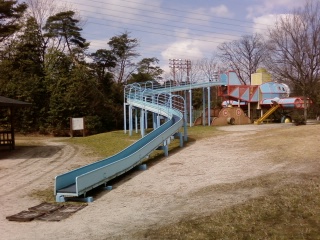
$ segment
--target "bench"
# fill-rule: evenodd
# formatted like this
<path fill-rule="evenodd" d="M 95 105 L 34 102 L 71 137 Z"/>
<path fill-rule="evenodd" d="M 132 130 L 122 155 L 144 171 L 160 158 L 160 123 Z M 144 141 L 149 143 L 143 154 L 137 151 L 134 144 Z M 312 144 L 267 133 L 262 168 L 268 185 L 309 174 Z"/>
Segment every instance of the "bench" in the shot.
<path fill-rule="evenodd" d="M 8 146 L 11 148 L 9 149 L 14 149 L 14 141 L 12 136 L 12 132 L 10 131 L 0 131 L 0 146 Z"/>

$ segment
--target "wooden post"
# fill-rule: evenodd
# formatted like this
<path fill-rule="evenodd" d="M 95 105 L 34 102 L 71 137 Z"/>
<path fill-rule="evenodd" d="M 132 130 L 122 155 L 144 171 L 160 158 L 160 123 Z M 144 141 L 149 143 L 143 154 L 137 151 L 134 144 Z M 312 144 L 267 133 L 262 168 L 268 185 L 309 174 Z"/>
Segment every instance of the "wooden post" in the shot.
<path fill-rule="evenodd" d="M 85 134 L 86 130 L 85 117 L 83 117 L 83 137 L 87 136 L 86 135 L 86 132 Z"/>
<path fill-rule="evenodd" d="M 13 118 L 14 112 L 13 107 L 10 107 L 10 116 L 11 132 L 11 139 L 12 143 L 11 148 L 13 151 L 15 148 L 15 144 L 14 129 L 14 122 Z"/>
<path fill-rule="evenodd" d="M 73 130 L 72 117 L 68 118 L 70 119 L 70 135 L 72 139 L 73 137 Z"/>

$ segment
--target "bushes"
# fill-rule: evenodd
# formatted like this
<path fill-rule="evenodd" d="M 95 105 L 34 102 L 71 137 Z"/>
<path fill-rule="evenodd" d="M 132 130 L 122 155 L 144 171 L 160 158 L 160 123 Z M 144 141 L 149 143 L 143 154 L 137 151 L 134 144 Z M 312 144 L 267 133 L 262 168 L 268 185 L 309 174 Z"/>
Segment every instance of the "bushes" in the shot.
<path fill-rule="evenodd" d="M 299 125 L 306 125 L 306 120 L 303 114 L 301 114 L 298 112 L 294 112 L 294 114 L 292 114 L 292 119 L 294 124 L 298 126 Z"/>

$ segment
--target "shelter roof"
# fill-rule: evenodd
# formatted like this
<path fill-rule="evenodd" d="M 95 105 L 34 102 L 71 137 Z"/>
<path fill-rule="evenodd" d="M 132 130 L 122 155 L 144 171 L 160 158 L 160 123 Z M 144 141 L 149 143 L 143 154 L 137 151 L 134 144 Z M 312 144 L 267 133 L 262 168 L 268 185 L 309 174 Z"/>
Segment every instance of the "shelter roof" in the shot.
<path fill-rule="evenodd" d="M 29 103 L 13 99 L 4 97 L 2 96 L 0 96 L 0 106 L 9 107 L 24 107 L 31 106 L 31 103 Z"/>

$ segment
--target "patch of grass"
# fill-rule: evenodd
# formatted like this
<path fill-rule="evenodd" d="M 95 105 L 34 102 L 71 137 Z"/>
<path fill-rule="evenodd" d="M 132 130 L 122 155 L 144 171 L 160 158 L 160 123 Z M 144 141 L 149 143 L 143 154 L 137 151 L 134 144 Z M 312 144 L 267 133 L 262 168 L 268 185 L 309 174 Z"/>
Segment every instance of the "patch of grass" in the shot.
<path fill-rule="evenodd" d="M 134 133 L 131 137 L 127 134 L 122 131 L 115 131 L 104 133 L 99 134 L 85 137 L 71 138 L 65 141 L 75 144 L 79 144 L 86 147 L 90 148 L 95 154 L 106 157 L 111 156 L 117 153 L 132 144 L 139 139 L 141 135 Z"/>
<path fill-rule="evenodd" d="M 35 198 L 41 201 L 42 202 L 52 203 L 56 203 L 55 197 L 52 188 L 46 188 L 48 189 L 39 190 L 35 190 L 29 194 L 30 197 Z M 60 204 L 67 205 L 72 205 L 83 204 L 83 202 L 64 202 Z"/>
<path fill-rule="evenodd" d="M 246 201 L 245 203 L 232 206 L 220 211 L 211 213 L 209 208 L 207 216 L 186 216 L 177 223 L 164 226 L 154 229 L 149 229 L 145 231 L 134 234 L 135 239 L 143 238 L 152 239 L 320 239 L 320 233 L 319 226 L 320 222 L 320 177 L 317 175 L 301 175 L 294 176 L 295 182 L 289 181 L 273 188 L 269 188 L 266 195 Z M 261 179 L 251 183 L 255 186 L 261 187 L 261 182 L 265 184 L 269 182 L 270 175 L 267 179 Z M 242 187 L 251 185 L 250 181 L 241 183 L 239 186 L 233 184 L 232 188 Z M 283 178 L 284 177 L 279 176 L 274 179 Z"/>
<path fill-rule="evenodd" d="M 188 127 L 188 138 L 192 141 L 203 139 L 215 136 L 216 135 L 223 134 L 227 134 L 226 132 L 218 131 L 217 131 L 216 127 L 210 126 L 195 126 L 191 127 Z"/>
<path fill-rule="evenodd" d="M 55 202 L 55 198 L 53 190 L 53 188 L 46 188 L 48 189 L 35 190 L 30 193 L 29 196 L 34 198 L 38 199 L 43 202 Z"/>
<path fill-rule="evenodd" d="M 84 137 L 71 138 L 64 141 L 66 141 L 75 144 L 79 144 L 89 148 L 96 154 L 104 157 L 111 156 L 115 154 L 124 149 L 135 142 L 141 138 L 140 133 L 133 132 L 132 136 L 127 135 L 129 134 L 124 134 L 123 130 L 118 130 L 120 131 L 115 131 Z M 211 137 L 215 134 L 217 134 L 216 128 L 212 127 L 195 126 L 195 127 L 188 128 L 188 142 L 191 142 L 205 138 Z M 174 140 L 169 146 L 169 150 L 176 149 L 179 145 L 179 140 Z M 155 151 L 150 157 L 161 155 L 160 151 Z"/>

